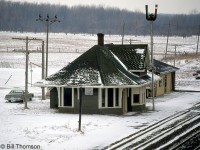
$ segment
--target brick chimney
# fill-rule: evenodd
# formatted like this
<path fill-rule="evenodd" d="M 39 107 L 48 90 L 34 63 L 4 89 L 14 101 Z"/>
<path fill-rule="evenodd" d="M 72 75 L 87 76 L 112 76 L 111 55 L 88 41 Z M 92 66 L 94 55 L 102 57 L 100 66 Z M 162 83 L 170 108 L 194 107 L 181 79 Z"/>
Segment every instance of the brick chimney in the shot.
<path fill-rule="evenodd" d="M 98 38 L 98 45 L 100 46 L 104 46 L 104 34 L 103 33 L 99 33 L 97 34 Z"/>

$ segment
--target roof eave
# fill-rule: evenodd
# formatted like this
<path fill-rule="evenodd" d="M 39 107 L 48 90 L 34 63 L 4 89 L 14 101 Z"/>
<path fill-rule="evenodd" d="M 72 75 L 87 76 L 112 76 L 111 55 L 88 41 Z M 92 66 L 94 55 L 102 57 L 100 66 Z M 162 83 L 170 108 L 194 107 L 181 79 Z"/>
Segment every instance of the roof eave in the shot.
<path fill-rule="evenodd" d="M 146 82 L 146 83 L 134 85 L 106 85 L 108 86 L 102 85 L 57 85 L 43 84 L 44 85 L 40 84 L 41 85 L 37 84 L 34 84 L 34 86 L 39 87 L 45 87 L 49 88 L 56 87 L 63 87 L 78 88 L 82 88 L 80 87 L 85 88 L 124 88 L 137 87 L 141 87 L 149 84 L 151 82 Z"/>
<path fill-rule="evenodd" d="M 127 71 L 134 72 L 145 72 L 147 70 L 143 69 L 141 70 L 129 70 Z"/>

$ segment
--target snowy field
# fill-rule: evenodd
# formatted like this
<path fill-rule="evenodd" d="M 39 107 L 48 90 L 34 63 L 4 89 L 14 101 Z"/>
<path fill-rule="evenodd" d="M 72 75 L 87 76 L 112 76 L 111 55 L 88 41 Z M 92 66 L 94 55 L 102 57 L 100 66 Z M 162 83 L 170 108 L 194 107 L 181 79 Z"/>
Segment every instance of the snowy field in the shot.
<path fill-rule="evenodd" d="M 5 95 L 14 87 L 19 87 L 24 88 L 25 64 L 25 55 L 22 53 L 7 53 L 4 51 L 11 51 L 15 49 L 25 49 L 25 42 L 21 41 L 12 40 L 12 37 L 26 37 L 24 36 L 35 37 L 45 39 L 45 33 L 35 33 L 20 33 L 0 32 L 1 41 L 0 42 L 0 75 L 0 112 L 0 146 L 10 144 L 14 144 L 15 147 L 17 144 L 26 145 L 39 145 L 42 150 L 53 150 L 57 149 L 62 150 L 71 150 L 100 149 L 110 144 L 143 128 L 175 113 L 191 107 L 196 103 L 200 102 L 200 92 L 175 92 L 155 99 L 155 111 L 151 111 L 152 107 L 150 98 L 147 103 L 148 112 L 139 113 L 130 113 L 122 116 L 108 115 L 82 115 L 82 132 L 78 131 L 78 114 L 67 114 L 59 113 L 55 110 L 49 108 L 49 99 L 42 101 L 41 98 L 41 89 L 36 87 L 32 87 L 29 84 L 29 92 L 33 92 L 35 96 L 31 102 L 28 102 L 29 109 L 24 110 L 24 104 L 16 103 L 6 103 L 4 99 Z M 58 34 L 51 33 L 50 36 L 50 51 L 54 52 L 57 50 L 61 52 L 74 52 L 72 53 L 49 53 L 49 74 L 51 74 L 58 70 L 82 54 L 80 52 L 85 51 L 97 43 L 96 40 L 97 36 L 78 34 L 80 35 L 67 34 L 62 33 Z M 176 66 L 181 68 L 177 73 L 177 78 L 176 89 L 183 89 L 200 91 L 200 81 L 195 79 L 192 75 L 196 70 L 200 69 L 200 60 L 197 59 L 193 60 L 180 60 L 176 62 Z M 195 52 L 196 44 L 196 36 L 184 38 L 180 37 L 170 37 L 170 44 L 186 44 L 188 45 L 177 46 L 177 51 L 181 52 Z M 30 65 L 29 67 L 29 83 L 34 83 L 41 79 L 41 68 L 32 65 L 32 81 L 31 76 Z M 165 48 L 166 37 L 155 37 L 154 42 L 159 44 L 155 44 L 155 49 L 157 53 L 163 52 Z M 134 43 L 149 43 L 149 37 L 143 37 L 127 36 L 126 39 L 128 45 L 128 39 L 132 38 Z M 113 36 L 105 35 L 105 43 L 120 43 L 121 37 L 117 35 Z M 39 65 L 41 65 L 41 53 L 30 53 L 30 61 Z M 29 49 L 31 50 L 40 49 L 41 44 L 31 42 Z M 173 62 L 168 63 L 173 64 Z M 9 77 L 11 77 L 8 82 Z"/>
<path fill-rule="evenodd" d="M 96 34 L 90 35 L 92 34 L 73 34 L 67 33 L 69 34 L 61 33 L 49 33 L 49 52 L 83 52 L 87 50 L 97 43 L 97 38 Z M 0 32 L 0 52 L 3 51 L 8 51 L 10 52 L 14 50 L 25 50 L 25 42 L 17 40 L 11 38 L 26 38 L 26 36 L 30 38 L 34 38 L 41 39 L 45 41 L 46 39 L 46 33 L 28 33 L 4 32 Z M 174 53 L 175 46 L 173 45 L 177 45 L 177 53 L 190 52 L 196 52 L 197 36 L 193 36 L 182 38 L 184 37 L 177 37 L 171 36 L 168 40 L 169 46 L 168 44 L 168 49 L 169 53 Z M 157 53 L 162 53 L 166 50 L 166 46 L 167 38 L 166 36 L 154 36 L 154 51 Z M 124 38 L 124 44 L 128 44 L 132 43 L 145 43 L 149 44 L 150 42 L 150 36 L 143 36 L 125 35 Z M 105 34 L 104 40 L 105 44 L 112 43 L 117 44 L 121 44 L 122 42 L 122 37 L 119 35 L 109 35 Z M 41 42 L 39 41 L 31 41 L 29 44 L 29 50 L 35 50 L 33 51 L 41 50 Z"/>

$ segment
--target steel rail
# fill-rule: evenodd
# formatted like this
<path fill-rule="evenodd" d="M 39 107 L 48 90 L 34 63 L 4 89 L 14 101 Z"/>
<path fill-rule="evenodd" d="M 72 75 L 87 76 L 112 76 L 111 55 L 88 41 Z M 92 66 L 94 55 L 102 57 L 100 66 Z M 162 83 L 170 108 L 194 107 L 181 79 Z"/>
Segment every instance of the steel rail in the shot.
<path fill-rule="evenodd" d="M 126 145 L 128 144 L 126 143 L 131 143 L 132 141 L 137 139 L 142 136 L 144 136 L 144 134 L 147 134 L 151 132 L 156 129 L 160 126 L 165 124 L 170 121 L 174 121 L 173 120 L 176 122 L 178 118 L 180 118 L 184 116 L 185 114 L 185 116 L 191 114 L 193 109 L 195 109 L 195 108 L 200 106 L 200 103 L 195 104 L 192 108 L 187 109 L 184 111 L 179 112 L 176 114 L 172 115 L 153 124 L 141 130 L 126 137 L 109 145 L 109 146 L 103 148 L 103 149 L 107 149 L 112 150 L 121 148 Z M 183 120 L 182 123 L 191 120 L 191 116 L 190 118 L 189 116 L 190 119 L 187 119 L 184 121 L 184 119 L 181 120 Z M 199 115 L 198 113 L 197 115 L 193 115 L 192 118 L 193 118 Z M 182 124 L 180 123 L 179 122 L 177 126 L 179 126 Z M 169 132 L 169 131 L 170 130 L 166 131 Z M 180 121 L 179 119 L 178 121 Z M 158 139 L 158 136 L 157 137 Z"/>

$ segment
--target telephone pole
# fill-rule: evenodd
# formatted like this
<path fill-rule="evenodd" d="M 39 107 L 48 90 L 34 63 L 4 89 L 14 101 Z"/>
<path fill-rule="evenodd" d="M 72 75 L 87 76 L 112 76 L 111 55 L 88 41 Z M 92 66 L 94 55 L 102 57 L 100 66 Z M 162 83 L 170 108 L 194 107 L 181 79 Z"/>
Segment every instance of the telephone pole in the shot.
<path fill-rule="evenodd" d="M 124 34 L 125 26 L 125 22 L 123 20 L 122 31 L 122 44 L 123 46 L 124 38 Z"/>
<path fill-rule="evenodd" d="M 41 78 L 42 80 L 45 79 L 45 69 L 44 65 L 45 67 L 44 61 L 45 57 L 44 59 L 44 42 L 42 39 L 42 66 L 36 64 L 31 62 L 30 64 L 32 65 L 30 66 L 34 65 L 38 67 L 41 67 L 42 69 L 41 73 L 42 71 L 41 75 L 42 73 Z M 45 87 L 41 87 L 42 89 L 42 100 L 46 100 L 45 91 Z"/>
<path fill-rule="evenodd" d="M 29 41 L 33 40 L 37 40 L 41 41 L 41 39 L 31 38 L 25 37 L 27 38 L 13 38 L 11 39 L 22 40 L 26 42 L 26 65 L 25 69 L 26 67 L 25 72 L 25 99 L 24 100 L 25 104 L 24 109 L 28 109 L 27 103 L 28 99 L 28 66 L 29 56 L 28 45 Z"/>
<path fill-rule="evenodd" d="M 45 79 L 45 70 L 44 72 L 45 68 L 44 65 L 45 67 L 44 60 L 44 41 L 42 41 L 42 79 Z M 42 100 L 46 100 L 45 92 L 45 88 L 43 86 L 42 88 Z"/>
<path fill-rule="evenodd" d="M 39 21 L 43 22 L 46 27 L 46 75 L 45 75 L 47 78 L 48 74 L 48 43 L 49 33 L 49 29 L 50 25 L 51 25 L 55 22 L 59 22 L 61 21 L 57 19 L 57 15 L 56 14 L 54 18 L 50 18 L 48 14 L 47 15 L 46 17 L 42 17 L 39 13 L 39 18 L 35 20 L 37 21 Z"/>
<path fill-rule="evenodd" d="M 198 54 L 199 45 L 199 41 L 200 31 L 200 26 L 199 24 L 198 32 L 197 43 L 197 47 L 196 54 Z"/>
<path fill-rule="evenodd" d="M 168 44 L 170 31 L 170 21 L 168 27 L 167 40 L 166 47 L 165 56 L 165 60 L 166 60 L 168 49 Z"/>
<path fill-rule="evenodd" d="M 175 43 L 175 47 L 174 60 L 174 68 L 176 65 L 176 52 L 177 48 L 176 50 L 177 46 Z"/>
<path fill-rule="evenodd" d="M 155 21 L 157 17 L 157 13 L 158 5 L 155 5 L 155 14 L 148 14 L 148 5 L 146 5 L 146 20 L 149 21 L 150 21 L 151 25 L 151 29 L 150 27 L 151 33 L 151 60 L 152 68 L 151 66 L 152 70 L 152 86 L 151 88 L 152 92 L 152 96 L 153 110 L 155 110 L 154 97 L 154 67 L 153 52 L 153 21 Z"/>

